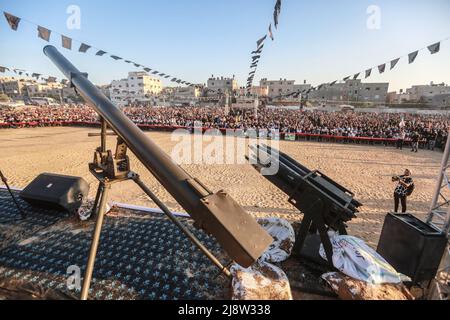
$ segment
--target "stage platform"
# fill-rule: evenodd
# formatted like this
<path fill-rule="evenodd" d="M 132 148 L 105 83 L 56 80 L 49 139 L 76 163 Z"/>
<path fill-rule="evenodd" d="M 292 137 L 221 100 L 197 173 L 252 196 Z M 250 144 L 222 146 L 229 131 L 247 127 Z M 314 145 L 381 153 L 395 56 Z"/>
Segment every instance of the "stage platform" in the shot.
<path fill-rule="evenodd" d="M 219 271 L 165 216 L 157 211 L 113 206 L 106 218 L 96 262 L 89 297 L 98 300 L 199 300 L 203 299 L 224 300 L 230 299 L 230 281 L 223 276 L 219 276 Z M 0 299 L 79 299 L 80 289 L 69 290 L 67 280 L 72 273 L 68 268 L 72 266 L 79 266 L 83 278 L 94 222 L 82 222 L 75 217 L 49 210 L 32 207 L 18 197 L 18 191 L 14 191 L 21 206 L 27 214 L 26 219 L 20 221 L 20 215 L 7 190 L 0 189 Z M 290 259 L 281 266 L 290 279 L 292 292 L 294 299 L 327 299 L 334 294 L 320 281 L 320 275 L 326 271 L 309 267 Z M 178 217 L 225 265 L 230 261 L 215 240 L 192 226 L 193 221 L 185 217 Z"/>
<path fill-rule="evenodd" d="M 150 300 L 183 299 L 227 299 L 229 283 L 208 260 L 168 219 L 161 215 L 117 208 L 113 208 L 106 218 L 96 262 L 90 294 L 90 298 L 103 300 L 130 299 Z M 12 221 L 21 217 L 7 191 L 0 189 L 0 296 L 23 291 L 27 292 L 31 288 L 41 293 L 51 290 L 46 293 L 57 297 L 78 298 L 80 290 L 68 290 L 66 283 L 69 276 L 68 271 L 69 266 L 79 266 L 83 277 L 94 222 L 84 223 L 73 217 L 52 211 L 33 208 L 19 198 L 21 206 L 28 215 L 25 220 Z M 220 248 L 213 239 L 193 228 L 191 221 L 184 218 L 182 220 L 209 249 L 226 264 L 226 258 Z"/>

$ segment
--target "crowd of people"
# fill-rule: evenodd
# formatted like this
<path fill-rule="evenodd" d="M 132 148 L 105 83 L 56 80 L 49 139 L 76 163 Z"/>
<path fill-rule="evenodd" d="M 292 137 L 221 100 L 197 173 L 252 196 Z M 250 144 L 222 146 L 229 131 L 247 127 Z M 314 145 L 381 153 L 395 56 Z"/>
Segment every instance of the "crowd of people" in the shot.
<path fill-rule="evenodd" d="M 255 130 L 277 130 L 284 133 L 322 135 L 320 136 L 335 136 L 351 138 L 356 137 L 387 139 L 396 139 L 398 148 L 402 148 L 405 141 L 411 142 L 413 149 L 420 144 L 431 149 L 440 148 L 445 145 L 450 125 L 450 118 L 445 115 L 425 115 L 381 113 L 337 112 L 259 108 L 257 112 L 253 109 L 233 109 L 201 107 L 127 107 L 122 110 L 135 124 L 174 127 L 191 127 L 200 125 L 205 128 Z M 58 106 L 27 107 L 18 109 L 6 108 L 0 110 L 0 125 L 10 124 L 12 126 L 19 126 L 28 123 L 46 124 L 54 122 L 98 122 L 98 114 L 91 108 L 84 105 L 64 105 Z"/>

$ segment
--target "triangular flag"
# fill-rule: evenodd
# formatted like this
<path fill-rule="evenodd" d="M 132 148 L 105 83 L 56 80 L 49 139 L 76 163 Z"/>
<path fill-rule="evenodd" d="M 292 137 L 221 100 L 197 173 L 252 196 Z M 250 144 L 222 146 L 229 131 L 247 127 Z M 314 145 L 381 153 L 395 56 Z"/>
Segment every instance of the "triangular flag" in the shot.
<path fill-rule="evenodd" d="M 269 25 L 268 34 L 272 41 L 274 41 L 274 38 L 272 30 L 272 24 Z"/>
<path fill-rule="evenodd" d="M 88 49 L 89 50 L 91 47 L 92 46 L 83 43 L 80 45 L 79 52 L 86 53 Z"/>
<path fill-rule="evenodd" d="M 438 53 L 440 50 L 440 42 L 436 43 L 432 45 L 428 46 L 428 49 L 432 55 L 433 54 Z"/>
<path fill-rule="evenodd" d="M 39 26 L 37 27 L 38 33 L 38 37 L 48 42 L 50 38 L 51 30 L 48 29 L 41 26 Z"/>
<path fill-rule="evenodd" d="M 350 76 L 346 76 L 348 77 L 343 78 L 343 81 L 346 81 L 350 79 Z"/>
<path fill-rule="evenodd" d="M 141 67 L 141 65 L 136 63 L 133 63 L 135 67 Z"/>
<path fill-rule="evenodd" d="M 332 86 L 337 83 L 337 80 L 336 80 L 332 82 L 331 81 L 330 86 Z M 308 92 L 310 91 L 309 89 Z"/>
<path fill-rule="evenodd" d="M 112 58 L 115 60 L 120 60 L 123 58 L 113 55 L 111 55 L 111 59 Z"/>
<path fill-rule="evenodd" d="M 381 64 L 383 65 L 379 65 L 378 68 L 380 74 L 384 73 L 386 68 L 386 64 Z"/>
<path fill-rule="evenodd" d="M 159 72 L 160 71 L 155 71 L 151 73 L 155 75 L 158 74 Z"/>
<path fill-rule="evenodd" d="M 66 36 L 62 35 L 61 34 L 62 46 L 62 47 L 67 49 L 70 50 L 71 50 L 72 44 L 72 39 Z"/>
<path fill-rule="evenodd" d="M 264 49 L 264 44 L 260 46 L 256 51 L 252 51 L 251 54 L 261 54 L 262 52 L 263 47 Z"/>
<path fill-rule="evenodd" d="M 419 51 L 414 51 L 416 52 L 413 52 L 408 55 L 409 63 L 410 64 L 412 64 L 415 60 L 417 58 L 418 54 Z"/>
<path fill-rule="evenodd" d="M 360 75 L 360 73 L 358 73 L 353 76 L 353 80 L 359 79 L 358 78 Z"/>
<path fill-rule="evenodd" d="M 281 11 L 281 0 L 277 0 L 274 10 L 274 23 L 276 29 L 278 25 L 279 15 Z"/>
<path fill-rule="evenodd" d="M 365 78 L 366 78 L 370 77 L 372 70 L 373 69 L 369 69 L 365 71 Z"/>
<path fill-rule="evenodd" d="M 172 76 L 168 75 L 164 77 L 167 79 L 171 77 Z"/>
<path fill-rule="evenodd" d="M 98 56 L 102 56 L 108 52 L 102 51 L 104 50 L 100 50 L 95 54 Z"/>
<path fill-rule="evenodd" d="M 260 45 L 266 40 L 267 36 L 266 34 L 265 36 L 258 40 L 257 43 L 257 47 L 259 50 Z"/>
<path fill-rule="evenodd" d="M 17 29 L 19 25 L 21 18 L 15 16 L 6 12 L 4 12 L 4 15 L 6 19 L 12 30 L 17 31 Z"/>
<path fill-rule="evenodd" d="M 3 73 L 6 71 L 6 68 L 1 66 L 0 67 L 0 72 Z"/>
<path fill-rule="evenodd" d="M 390 69 L 392 70 L 397 64 L 399 62 L 400 58 L 398 58 L 393 60 L 392 59 Z"/>
<path fill-rule="evenodd" d="M 153 69 L 149 68 L 145 67 L 146 68 L 142 68 L 147 72 L 149 72 Z"/>

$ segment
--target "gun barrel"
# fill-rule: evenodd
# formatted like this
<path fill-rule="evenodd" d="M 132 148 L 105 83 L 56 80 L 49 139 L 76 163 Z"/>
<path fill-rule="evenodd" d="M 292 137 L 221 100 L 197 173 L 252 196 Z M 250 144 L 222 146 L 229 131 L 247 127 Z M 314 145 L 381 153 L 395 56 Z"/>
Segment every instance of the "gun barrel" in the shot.
<path fill-rule="evenodd" d="M 193 178 L 177 164 L 158 146 L 150 139 L 117 107 L 94 85 L 87 79 L 87 75 L 82 73 L 53 46 L 46 46 L 43 50 L 45 54 L 70 81 L 87 103 L 105 120 L 108 125 L 117 135 L 123 139 L 129 148 L 142 163 L 162 185 L 196 221 L 196 225 L 215 237 L 232 259 L 246 268 L 259 258 L 273 240 L 257 223 L 254 219 L 250 216 L 233 200 L 223 192 L 217 194 L 213 194 L 197 180 Z"/>

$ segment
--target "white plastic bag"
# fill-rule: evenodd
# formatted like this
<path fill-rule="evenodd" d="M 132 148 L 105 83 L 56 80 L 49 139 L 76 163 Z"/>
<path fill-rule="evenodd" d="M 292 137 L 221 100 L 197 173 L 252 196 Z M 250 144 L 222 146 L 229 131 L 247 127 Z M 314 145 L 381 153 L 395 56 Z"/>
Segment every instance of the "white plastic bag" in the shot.
<path fill-rule="evenodd" d="M 342 235 L 334 235 L 330 237 L 333 249 L 333 265 L 344 274 L 352 278 L 374 284 L 381 284 L 390 283 L 397 284 L 401 283 L 404 276 L 400 274 L 382 257 L 378 253 L 368 246 L 362 240 L 355 237 Z M 320 253 L 321 257 L 327 260 L 323 245 L 320 245 Z"/>

